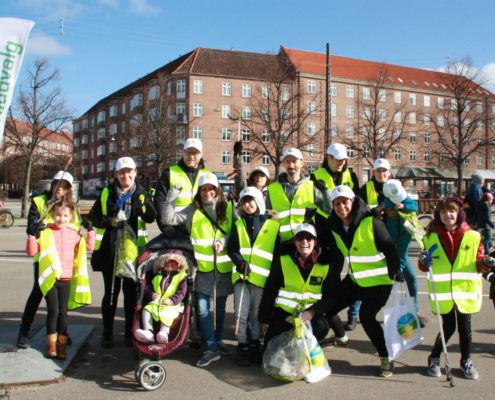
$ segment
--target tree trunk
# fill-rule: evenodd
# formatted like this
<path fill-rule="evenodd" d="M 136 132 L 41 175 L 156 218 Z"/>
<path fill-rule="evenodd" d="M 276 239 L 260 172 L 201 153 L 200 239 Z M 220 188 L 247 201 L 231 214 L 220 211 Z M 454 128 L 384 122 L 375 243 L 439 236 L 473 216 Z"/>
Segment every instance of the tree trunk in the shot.
<path fill-rule="evenodd" d="M 22 197 L 21 214 L 21 218 L 23 218 L 27 217 L 30 199 L 29 197 L 30 191 L 30 186 L 31 172 L 33 161 L 31 157 L 28 157 L 26 164 L 26 172 L 24 180 Z"/>
<path fill-rule="evenodd" d="M 457 197 L 462 197 L 463 187 L 463 170 L 462 163 L 461 163 L 457 165 Z"/>

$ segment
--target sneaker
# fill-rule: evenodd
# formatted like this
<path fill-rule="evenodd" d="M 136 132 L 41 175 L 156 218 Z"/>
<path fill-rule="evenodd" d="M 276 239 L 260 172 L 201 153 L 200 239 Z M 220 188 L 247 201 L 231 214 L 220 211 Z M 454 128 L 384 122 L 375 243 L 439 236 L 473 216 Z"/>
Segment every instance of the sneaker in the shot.
<path fill-rule="evenodd" d="M 19 334 L 17 339 L 16 346 L 21 349 L 28 349 L 30 346 L 30 338 L 22 334 Z"/>
<path fill-rule="evenodd" d="M 222 355 L 228 355 L 232 354 L 232 352 L 229 347 L 222 342 L 223 341 L 218 341 L 217 344 L 218 353 Z"/>
<path fill-rule="evenodd" d="M 161 344 L 167 344 L 168 342 L 168 333 L 166 332 L 161 331 L 157 334 L 156 339 L 156 341 Z"/>
<path fill-rule="evenodd" d="M 381 357 L 381 361 L 380 370 L 379 376 L 386 378 L 387 378 L 393 375 L 394 365 L 393 361 L 391 361 L 386 357 Z"/>
<path fill-rule="evenodd" d="M 100 341 L 101 347 L 106 348 L 112 348 L 114 344 L 113 341 L 113 336 L 102 336 L 101 343 Z"/>
<path fill-rule="evenodd" d="M 355 329 L 357 324 L 357 317 L 350 317 L 345 327 L 345 331 L 351 331 Z"/>
<path fill-rule="evenodd" d="M 332 337 L 322 339 L 320 342 L 320 346 L 323 348 L 334 347 L 346 347 L 349 343 L 349 339 L 346 334 L 345 336 L 340 338 L 335 336 L 335 335 L 330 336 Z"/>
<path fill-rule="evenodd" d="M 142 329 L 137 329 L 134 334 L 135 337 L 137 341 L 144 343 L 150 343 L 154 342 L 154 336 L 152 332 L 148 330 Z"/>
<path fill-rule="evenodd" d="M 426 326 L 429 321 L 427 317 L 422 316 L 418 314 L 418 320 L 421 328 L 424 328 Z"/>
<path fill-rule="evenodd" d="M 251 340 L 249 344 L 249 359 L 251 363 L 256 364 L 260 364 L 262 363 L 262 359 L 261 344 L 259 340 Z"/>
<path fill-rule="evenodd" d="M 220 360 L 220 355 L 218 351 L 205 351 L 202 356 L 195 365 L 199 367 L 204 367 L 208 366 L 212 362 Z"/>
<path fill-rule="evenodd" d="M 477 371 L 473 365 L 472 360 L 468 359 L 464 361 L 461 361 L 461 369 L 466 379 L 478 379 L 479 376 Z"/>
<path fill-rule="evenodd" d="M 440 360 L 440 358 L 438 358 L 428 357 L 428 375 L 435 377 L 440 377 L 441 375 Z"/>
<path fill-rule="evenodd" d="M 250 346 L 246 343 L 239 343 L 237 349 L 237 361 L 236 359 L 237 365 L 238 365 L 242 367 L 251 365 L 250 364 Z"/>

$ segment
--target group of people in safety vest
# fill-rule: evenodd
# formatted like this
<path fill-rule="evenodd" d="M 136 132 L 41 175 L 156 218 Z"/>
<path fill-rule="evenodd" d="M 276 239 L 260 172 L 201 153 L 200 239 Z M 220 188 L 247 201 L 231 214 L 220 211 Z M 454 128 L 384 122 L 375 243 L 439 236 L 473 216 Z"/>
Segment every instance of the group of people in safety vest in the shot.
<path fill-rule="evenodd" d="M 417 304 L 417 277 L 407 255 L 412 236 L 404 226 L 418 210 L 399 181 L 390 178 L 390 163 L 385 159 L 376 159 L 372 178 L 361 189 L 355 174 L 349 168 L 346 146 L 338 143 L 329 145 L 321 167 L 308 176 L 304 174 L 304 157 L 299 149 L 286 149 L 282 157 L 283 172 L 272 183 L 268 169 L 260 166 L 252 170 L 236 204 L 225 197 L 216 175 L 205 168 L 201 140 L 190 138 L 185 141 L 183 155 L 177 164 L 162 170 L 152 201 L 148 193 L 136 182 L 136 166 L 131 157 L 123 157 L 116 163 L 116 180 L 102 191 L 84 224 L 88 233 L 86 244 L 79 232 L 81 224 L 70 202 L 72 176 L 62 171 L 53 178 L 51 192 L 34 199 L 28 223 L 28 251 L 35 256 L 35 282 L 24 313 L 18 340 L 18 347 L 29 346 L 29 328 L 42 296 L 54 303 L 78 294 L 68 305 L 88 302 L 89 292 L 84 289 L 88 271 L 78 254 L 94 248 L 91 262 L 94 270 L 102 272 L 105 290 L 102 302 L 103 329 L 101 345 L 107 349 L 114 344 L 114 319 L 119 291 L 123 289 L 125 318 L 124 342 L 132 346 L 132 316 L 136 301 L 136 289 L 133 279 L 114 276 L 117 234 L 125 224 L 134 231 L 135 254 L 147 243 L 146 224 L 156 220 L 163 235 L 171 240 L 184 239 L 191 242 L 197 267 L 194 273 L 194 292 L 197 320 L 203 351 L 196 366 L 205 367 L 232 351 L 223 343 L 226 302 L 229 295 L 234 293 L 235 335 L 237 342 L 237 362 L 241 367 L 261 362 L 263 348 L 272 337 L 292 328 L 287 318 L 296 314 L 311 324 L 315 335 L 322 345 L 348 345 L 347 331 L 354 329 L 358 318 L 380 358 L 379 376 L 392 376 L 394 367 L 389 357 L 381 324 L 377 320 L 377 314 L 387 301 L 394 281 L 405 281 Z M 476 379 L 478 375 L 471 360 L 471 314 L 479 311 L 481 304 L 481 272 L 487 271 L 480 235 L 467 225 L 460 200 L 450 198 L 440 202 L 423 242 L 426 250 L 420 258 L 419 269 L 432 271 L 446 339 L 450 338 L 458 323 L 461 347 L 461 369 L 467 378 Z M 47 320 L 47 347 L 49 357 L 63 357 L 67 340 L 66 309 L 60 303 Z M 442 349 L 437 338 L 428 360 L 428 374 L 440 376 L 439 358 Z M 58 231 L 69 229 L 76 233 L 69 243 L 57 241 Z M 348 322 L 343 324 L 337 313 L 349 307 Z M 66 250 L 78 247 L 72 260 Z M 77 289 L 72 289 L 72 281 L 77 281 Z M 48 253 L 50 259 L 40 259 Z"/>

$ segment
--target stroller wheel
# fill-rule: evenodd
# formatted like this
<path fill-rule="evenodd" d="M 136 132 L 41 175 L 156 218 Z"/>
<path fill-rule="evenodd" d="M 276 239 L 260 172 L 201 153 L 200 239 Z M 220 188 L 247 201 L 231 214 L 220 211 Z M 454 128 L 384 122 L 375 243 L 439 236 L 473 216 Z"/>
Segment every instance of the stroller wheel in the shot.
<path fill-rule="evenodd" d="M 136 372 L 136 377 L 138 382 L 145 390 L 152 391 L 157 389 L 161 387 L 165 381 L 166 377 L 166 373 L 165 369 L 161 363 L 153 361 L 147 361 L 140 364 Z"/>

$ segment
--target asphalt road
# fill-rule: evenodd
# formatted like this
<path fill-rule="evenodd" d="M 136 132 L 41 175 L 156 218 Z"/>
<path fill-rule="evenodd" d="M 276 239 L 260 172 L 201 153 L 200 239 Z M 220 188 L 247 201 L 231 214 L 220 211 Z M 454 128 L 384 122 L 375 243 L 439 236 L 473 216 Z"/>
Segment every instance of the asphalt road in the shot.
<path fill-rule="evenodd" d="M 167 374 L 166 383 L 156 392 L 145 392 L 136 383 L 134 373 L 137 363 L 132 354 L 132 350 L 124 346 L 122 336 L 116 336 L 116 346 L 109 350 L 100 348 L 101 328 L 99 303 L 102 295 L 102 279 L 99 273 L 91 273 L 91 283 L 93 294 L 93 304 L 78 311 L 70 313 L 69 323 L 92 324 L 96 326 L 95 332 L 66 373 L 66 379 L 61 383 L 39 386 L 25 386 L 10 388 L 10 399 L 124 399 L 167 397 L 171 399 L 268 399 L 273 400 L 293 398 L 305 399 L 390 399 L 492 399 L 495 388 L 493 381 L 493 371 L 495 367 L 495 315 L 493 305 L 485 296 L 482 311 L 473 317 L 473 360 L 480 374 L 479 381 L 470 381 L 463 378 L 459 369 L 459 350 L 457 333 L 453 337 L 448 346 L 451 363 L 454 368 L 455 388 L 449 387 L 444 378 L 431 378 L 426 373 L 426 360 L 438 328 L 428 308 L 424 274 L 420 273 L 419 279 L 421 292 L 420 305 L 422 314 L 431 319 L 424 331 L 424 343 L 404 355 L 396 364 L 396 372 L 390 379 L 376 377 L 379 361 L 360 324 L 350 335 L 351 342 L 348 348 L 333 348 L 325 351 L 333 372 L 331 376 L 316 385 L 300 382 L 285 384 L 264 375 L 259 367 L 240 368 L 236 365 L 234 355 L 223 356 L 221 360 L 204 369 L 193 366 L 199 355 L 199 350 L 184 347 L 163 361 Z M 13 228 L 0 231 L 0 289 L 1 297 L 0 326 L 17 325 L 32 283 L 32 261 L 24 255 L 25 237 L 25 220 L 18 220 Z M 235 351 L 233 306 L 231 297 L 227 305 L 228 317 L 226 343 Z M 116 321 L 116 333 L 123 331 L 123 314 L 121 301 Z M 43 302 L 34 323 L 44 324 L 46 309 Z M 412 249 L 412 262 L 416 263 L 417 249 Z M 152 237 L 159 232 L 154 224 L 150 230 Z M 488 285 L 484 282 L 484 294 L 488 294 Z"/>

